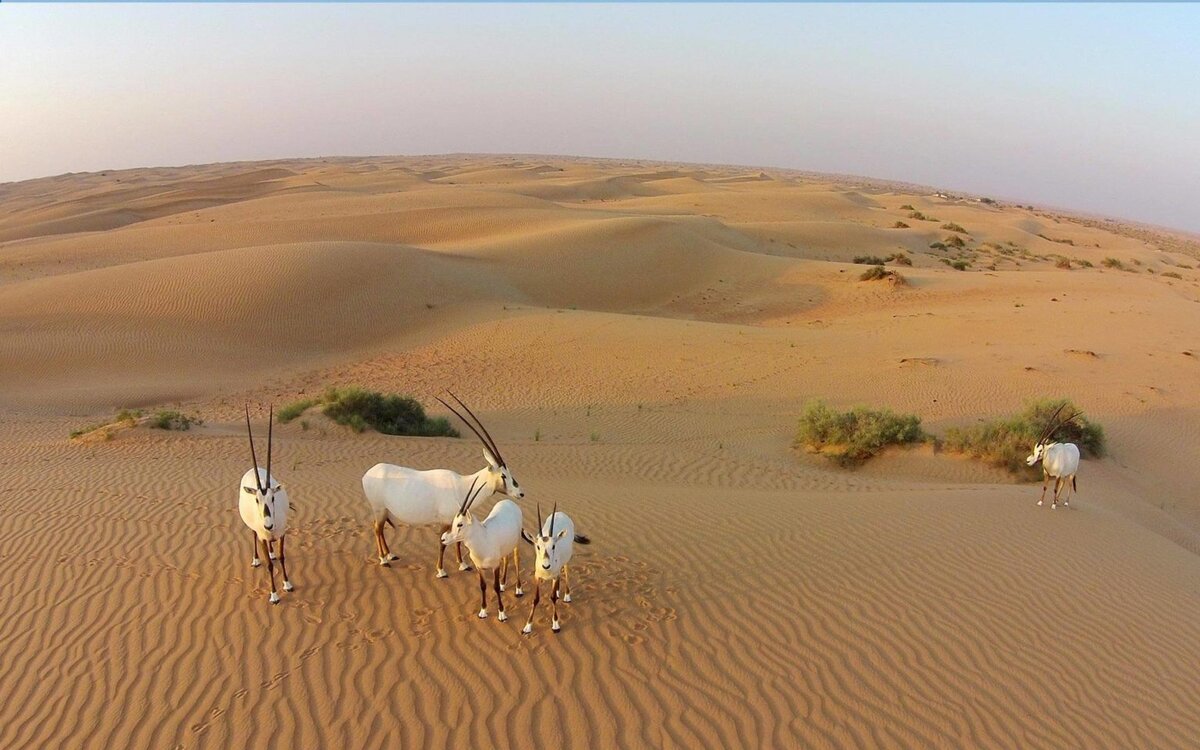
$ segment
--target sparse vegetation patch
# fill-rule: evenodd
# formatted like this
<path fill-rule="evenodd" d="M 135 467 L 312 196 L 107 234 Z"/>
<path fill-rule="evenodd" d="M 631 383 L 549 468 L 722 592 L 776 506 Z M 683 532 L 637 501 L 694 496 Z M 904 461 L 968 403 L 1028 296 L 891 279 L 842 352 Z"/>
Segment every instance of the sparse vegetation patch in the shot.
<path fill-rule="evenodd" d="M 1027 467 L 1025 460 L 1032 450 L 1033 445 L 1058 407 L 1065 405 L 1061 416 L 1065 417 L 1078 410 L 1070 400 L 1058 398 L 1030 401 L 1021 412 L 1010 417 L 997 419 L 964 428 L 950 428 L 942 442 L 944 448 L 984 460 L 990 464 L 1020 474 L 1032 477 L 1039 476 L 1041 469 Z M 1075 442 L 1084 456 L 1103 457 L 1106 439 L 1102 427 L 1083 416 L 1078 416 L 1071 422 L 1061 425 L 1050 439 Z"/>
<path fill-rule="evenodd" d="M 860 406 L 844 412 L 833 410 L 824 401 L 810 401 L 801 415 L 794 445 L 829 456 L 841 466 L 852 466 L 860 464 L 890 445 L 906 445 L 923 441 L 926 436 L 920 425 L 920 418 L 914 415 L 899 415 L 885 409 L 875 410 Z"/>
<path fill-rule="evenodd" d="M 362 432 L 369 428 L 388 435 L 460 437 L 446 418 L 431 418 L 427 416 L 422 405 L 413 398 L 396 394 L 385 394 L 353 386 L 341 388 L 329 387 L 320 398 L 309 398 L 290 403 L 280 410 L 277 421 L 288 422 L 298 417 L 310 408 L 321 405 L 323 413 L 336 423 L 349 427 L 356 432 Z"/>

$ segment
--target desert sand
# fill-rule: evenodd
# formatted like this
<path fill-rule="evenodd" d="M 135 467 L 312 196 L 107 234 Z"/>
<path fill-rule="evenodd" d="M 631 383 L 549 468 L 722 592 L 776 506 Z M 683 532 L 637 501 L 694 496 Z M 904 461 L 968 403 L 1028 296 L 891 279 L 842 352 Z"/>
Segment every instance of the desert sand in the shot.
<path fill-rule="evenodd" d="M 0 747 L 39 747 L 806 747 L 1196 748 L 1200 740 L 1200 242 L 1162 231 L 882 182 L 759 169 L 538 157 L 445 156 L 281 161 L 76 174 L 0 186 Z M 558 502 L 594 544 L 578 548 L 562 633 L 550 633 L 544 605 L 533 636 L 519 634 L 530 600 L 507 598 L 513 619 L 478 621 L 474 574 L 433 579 L 436 536 L 429 528 L 390 532 L 398 563 L 378 567 L 359 477 L 376 461 L 471 472 L 483 466 L 476 440 L 353 434 L 317 414 L 276 428 L 275 464 L 293 499 L 288 562 L 297 589 L 272 608 L 235 507 L 238 477 L 249 467 L 241 405 L 277 405 L 349 383 L 416 396 L 436 416 L 444 387 L 461 394 L 490 426 L 527 494 L 524 511 Z M 1039 488 L 979 462 L 925 448 L 891 451 L 854 471 L 791 448 L 798 412 L 810 397 L 917 413 L 932 432 L 1012 412 L 1041 396 L 1069 396 L 1108 430 L 1109 455 L 1084 462 L 1070 509 L 1034 506 Z M 128 407 L 196 412 L 206 423 L 186 432 L 128 428 L 105 440 L 69 440 L 68 433 Z M 908 253 L 904 284 L 861 281 L 854 256 Z M 968 270 L 946 265 L 959 251 L 931 249 L 950 221 L 966 229 Z"/>

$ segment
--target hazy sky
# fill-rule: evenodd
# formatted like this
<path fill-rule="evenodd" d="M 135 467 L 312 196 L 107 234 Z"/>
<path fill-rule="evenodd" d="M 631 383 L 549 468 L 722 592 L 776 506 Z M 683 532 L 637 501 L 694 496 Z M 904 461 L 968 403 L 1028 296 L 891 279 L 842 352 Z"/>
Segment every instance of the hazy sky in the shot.
<path fill-rule="evenodd" d="M 898 179 L 1200 230 L 1200 6 L 1190 5 L 356 5 L 1 5 L 0 13 L 0 181 L 111 168 L 298 156 L 486 152 L 573 154 L 791 167 Z"/>

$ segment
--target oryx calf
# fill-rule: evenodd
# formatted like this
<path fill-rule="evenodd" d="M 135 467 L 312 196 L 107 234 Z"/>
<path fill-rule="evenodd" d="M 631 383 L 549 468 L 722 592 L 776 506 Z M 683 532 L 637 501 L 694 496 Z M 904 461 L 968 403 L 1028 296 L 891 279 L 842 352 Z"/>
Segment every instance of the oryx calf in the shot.
<path fill-rule="evenodd" d="M 250 469 L 243 475 L 240 486 L 238 503 L 239 513 L 243 521 L 252 530 L 252 567 L 259 567 L 261 563 L 259 556 L 260 547 L 265 552 L 270 579 L 270 603 L 277 604 L 280 600 L 275 584 L 274 562 L 276 555 L 273 544 L 278 541 L 278 558 L 283 574 L 283 589 L 289 592 L 294 589 L 287 572 L 285 553 L 285 537 L 290 507 L 287 493 L 271 473 L 273 438 L 273 405 L 269 412 L 267 468 L 259 467 L 255 453 L 254 442 L 247 404 L 246 411 L 246 420 L 254 469 Z"/>
<path fill-rule="evenodd" d="M 1049 480 L 1052 476 L 1055 480 L 1052 508 L 1056 510 L 1061 490 L 1065 488 L 1067 492 L 1063 502 L 1064 506 L 1069 506 L 1069 497 L 1076 489 L 1076 475 L 1080 460 L 1080 452 L 1077 446 L 1071 443 L 1050 442 L 1049 438 L 1060 427 L 1076 418 L 1082 412 L 1076 412 L 1066 419 L 1059 422 L 1054 421 L 1065 406 L 1065 403 L 1052 416 L 1048 425 L 1034 445 L 1031 455 L 1026 458 L 1027 465 L 1034 466 L 1041 460 L 1043 471 L 1043 491 L 1036 505 L 1043 506 L 1044 498 Z"/>
<path fill-rule="evenodd" d="M 481 606 L 477 617 L 482 619 L 487 617 L 487 584 L 484 571 L 492 571 L 494 588 L 497 601 L 498 618 L 501 622 L 508 620 L 502 597 L 501 567 L 511 552 L 516 573 L 516 594 L 521 594 L 519 563 L 517 545 L 521 537 L 523 517 L 520 508 L 513 500 L 503 499 L 495 504 L 486 518 L 480 522 L 475 521 L 469 509 L 482 488 L 481 486 L 468 492 L 452 522 L 450 529 L 442 535 L 442 544 L 447 545 L 460 542 L 466 545 L 470 557 L 478 572 L 481 597 Z"/>
<path fill-rule="evenodd" d="M 562 590 L 562 600 L 567 603 L 571 602 L 568 565 L 573 555 L 573 543 L 590 544 L 590 538 L 575 533 L 574 523 L 567 514 L 558 512 L 556 504 L 551 514 L 546 519 L 539 534 L 532 537 L 522 529 L 522 537 L 535 547 L 534 585 L 535 593 L 529 617 L 522 631 L 525 635 L 532 633 L 534 616 L 540 600 L 540 584 L 542 580 L 551 581 L 552 631 L 557 632 L 561 629 L 557 608 L 560 586 Z M 540 505 L 537 512 L 540 519 Z"/>
<path fill-rule="evenodd" d="M 477 485 L 485 498 L 500 492 L 514 499 L 521 499 L 524 494 L 491 436 L 471 410 L 451 393 L 451 397 L 474 419 L 474 423 L 441 399 L 437 399 L 468 426 L 483 444 L 486 467 L 473 474 L 464 475 L 448 470 L 440 469 L 423 471 L 384 463 L 376 464 L 362 478 L 364 493 L 371 510 L 379 564 L 385 566 L 397 557 L 390 551 L 385 534 L 385 524 L 394 526 L 398 523 L 413 526 L 438 525 L 442 533 L 448 531 L 464 496 Z M 439 540 L 436 578 L 445 578 L 447 574 L 443 566 L 445 547 Z M 460 570 L 469 570 L 469 566 L 463 561 L 461 547 L 455 546 Z"/>

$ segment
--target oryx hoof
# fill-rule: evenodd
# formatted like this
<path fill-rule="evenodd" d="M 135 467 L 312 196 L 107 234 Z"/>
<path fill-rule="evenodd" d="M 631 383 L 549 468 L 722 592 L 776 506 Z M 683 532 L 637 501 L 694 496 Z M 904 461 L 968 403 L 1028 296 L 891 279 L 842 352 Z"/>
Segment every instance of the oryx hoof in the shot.
<path fill-rule="evenodd" d="M 256 558 L 253 558 L 251 563 L 251 567 L 256 568 L 261 566 L 261 561 L 259 558 L 255 557 Z"/>
<path fill-rule="evenodd" d="M 289 581 L 285 580 L 283 586 L 284 592 L 290 592 L 294 590 L 293 584 Z"/>
<path fill-rule="evenodd" d="M 459 562 L 459 571 L 469 571 L 473 569 L 468 563 L 464 562 Z"/>
<path fill-rule="evenodd" d="M 500 592 L 502 592 L 506 591 L 506 584 L 501 583 L 499 587 Z"/>
<path fill-rule="evenodd" d="M 526 623 L 522 630 L 522 634 L 526 634 L 527 635 L 532 633 L 533 631 L 532 623 Z"/>
<path fill-rule="evenodd" d="M 508 620 L 508 617 L 505 611 L 500 611 L 498 614 L 498 619 L 500 622 L 504 622 Z"/>
<path fill-rule="evenodd" d="M 435 577 L 438 579 L 448 578 L 448 573 L 444 569 L 440 568 L 436 571 Z"/>
<path fill-rule="evenodd" d="M 387 556 L 387 560 L 390 561 L 399 560 L 398 556 L 393 553 L 388 552 Z"/>
<path fill-rule="evenodd" d="M 556 633 L 561 630 L 561 626 L 559 620 L 553 620 L 551 625 L 552 631 Z"/>
<path fill-rule="evenodd" d="M 1055 504 L 1052 504 L 1051 508 L 1052 510 L 1056 510 L 1058 506 L 1057 506 L 1056 502 Z"/>
<path fill-rule="evenodd" d="M 269 600 L 270 604 L 279 604 L 280 600 L 279 594 L 275 592 L 271 592 Z"/>
<path fill-rule="evenodd" d="M 1040 499 L 1037 503 L 1037 507 L 1038 505 L 1039 507 L 1043 505 L 1043 501 L 1041 500 Z"/>
<path fill-rule="evenodd" d="M 390 567 L 390 560 L 386 557 L 379 557 L 379 565 L 385 567 Z"/>
<path fill-rule="evenodd" d="M 488 613 L 486 609 L 481 609 L 478 614 L 478 618 L 481 619 L 485 619 L 488 617 Z"/>
<path fill-rule="evenodd" d="M 563 595 L 562 601 L 565 603 L 569 603 L 573 600 L 571 600 L 571 595 L 568 593 Z"/>
<path fill-rule="evenodd" d="M 524 595 L 523 589 L 519 587 L 517 587 L 514 592 L 515 597 L 520 597 Z"/>
<path fill-rule="evenodd" d="M 270 552 L 269 555 L 269 559 L 273 561 L 278 559 L 276 554 L 274 552 Z"/>

